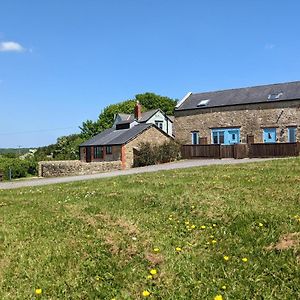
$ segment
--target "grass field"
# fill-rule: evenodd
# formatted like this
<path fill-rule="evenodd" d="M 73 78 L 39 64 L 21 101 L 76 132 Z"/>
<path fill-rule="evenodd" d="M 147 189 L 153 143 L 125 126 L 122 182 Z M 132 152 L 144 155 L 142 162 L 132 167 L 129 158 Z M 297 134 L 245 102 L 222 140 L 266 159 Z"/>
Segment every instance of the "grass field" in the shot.
<path fill-rule="evenodd" d="M 300 159 L 287 159 L 253 164 L 205 167 L 113 178 L 109 179 L 0 192 L 0 299 L 210 299 L 289 299 L 300 299 Z"/>

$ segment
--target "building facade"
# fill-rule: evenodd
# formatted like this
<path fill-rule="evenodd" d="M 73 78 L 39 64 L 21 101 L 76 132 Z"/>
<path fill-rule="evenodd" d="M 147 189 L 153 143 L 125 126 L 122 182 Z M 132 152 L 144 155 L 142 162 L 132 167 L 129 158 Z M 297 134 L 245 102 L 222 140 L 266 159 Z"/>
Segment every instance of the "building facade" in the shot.
<path fill-rule="evenodd" d="M 179 102 L 175 109 L 174 132 L 177 140 L 185 144 L 199 144 L 203 143 L 228 145 L 242 143 L 262 143 L 293 142 L 300 141 L 300 82 L 287 83 L 211 92 L 194 94 L 190 93 Z"/>

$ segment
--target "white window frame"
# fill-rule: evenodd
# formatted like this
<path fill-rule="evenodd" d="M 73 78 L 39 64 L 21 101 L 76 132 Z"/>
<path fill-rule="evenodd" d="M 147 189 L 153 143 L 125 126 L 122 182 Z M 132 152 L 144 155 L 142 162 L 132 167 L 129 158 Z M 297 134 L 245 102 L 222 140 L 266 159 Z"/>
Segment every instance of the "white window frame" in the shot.
<path fill-rule="evenodd" d="M 191 134 L 192 144 L 194 145 L 198 145 L 200 142 L 200 136 L 199 131 L 192 131 Z M 196 143 L 194 143 L 194 135 L 196 135 Z"/>

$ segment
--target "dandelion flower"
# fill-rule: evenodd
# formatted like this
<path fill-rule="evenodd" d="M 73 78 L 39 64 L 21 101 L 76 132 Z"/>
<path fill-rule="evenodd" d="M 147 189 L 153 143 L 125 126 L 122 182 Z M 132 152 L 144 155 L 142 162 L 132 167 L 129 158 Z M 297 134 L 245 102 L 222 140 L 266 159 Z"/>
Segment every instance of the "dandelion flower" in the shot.
<path fill-rule="evenodd" d="M 214 244 L 218 242 L 215 240 L 210 241 L 213 243 L 211 244 Z"/>
<path fill-rule="evenodd" d="M 142 296 L 145 297 L 146 297 L 150 296 L 150 292 L 146 290 L 145 290 L 142 292 Z"/>
<path fill-rule="evenodd" d="M 161 250 L 157 247 L 156 247 L 152 250 L 157 253 L 158 252 Z"/>
<path fill-rule="evenodd" d="M 148 279 L 153 279 L 153 276 L 152 275 L 148 275 L 147 278 Z"/>
<path fill-rule="evenodd" d="M 177 246 L 175 250 L 178 252 L 181 252 L 182 250 L 182 248 L 178 247 Z"/>
<path fill-rule="evenodd" d="M 191 225 L 191 228 L 194 229 L 195 229 L 196 226 L 195 225 Z"/>
<path fill-rule="evenodd" d="M 35 292 L 35 294 L 38 295 L 42 294 L 42 289 L 38 288 L 40 289 L 36 289 Z"/>
<path fill-rule="evenodd" d="M 214 297 L 214 300 L 223 300 L 223 299 L 222 295 L 218 295 Z"/>
<path fill-rule="evenodd" d="M 249 260 L 245 257 L 243 258 L 242 259 L 243 262 L 247 262 Z"/>
<path fill-rule="evenodd" d="M 227 261 L 229 260 L 229 256 L 223 256 L 224 260 Z"/>
<path fill-rule="evenodd" d="M 203 225 L 202 224 L 201 229 L 205 229 L 206 227 L 207 226 Z"/>
<path fill-rule="evenodd" d="M 155 269 L 151 269 L 150 272 L 151 275 L 156 275 L 157 274 L 157 270 Z"/>

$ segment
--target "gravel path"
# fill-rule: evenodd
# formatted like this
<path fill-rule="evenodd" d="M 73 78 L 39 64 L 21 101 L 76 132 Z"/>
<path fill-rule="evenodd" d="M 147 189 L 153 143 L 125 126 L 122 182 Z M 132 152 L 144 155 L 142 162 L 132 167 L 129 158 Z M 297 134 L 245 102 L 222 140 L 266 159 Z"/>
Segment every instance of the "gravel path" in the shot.
<path fill-rule="evenodd" d="M 255 162 L 265 161 L 271 159 L 251 159 L 245 158 L 247 159 L 234 160 L 236 159 L 202 159 L 188 160 L 151 166 L 130 169 L 89 175 L 72 176 L 66 177 L 44 178 L 35 179 L 20 181 L 4 182 L 0 183 L 0 190 L 8 189 L 12 189 L 26 187 L 31 187 L 38 186 L 61 183 L 80 181 L 96 179 L 127 175 L 144 173 L 153 172 L 164 170 L 180 169 L 201 166 L 218 165 L 233 164 L 237 164 Z"/>

